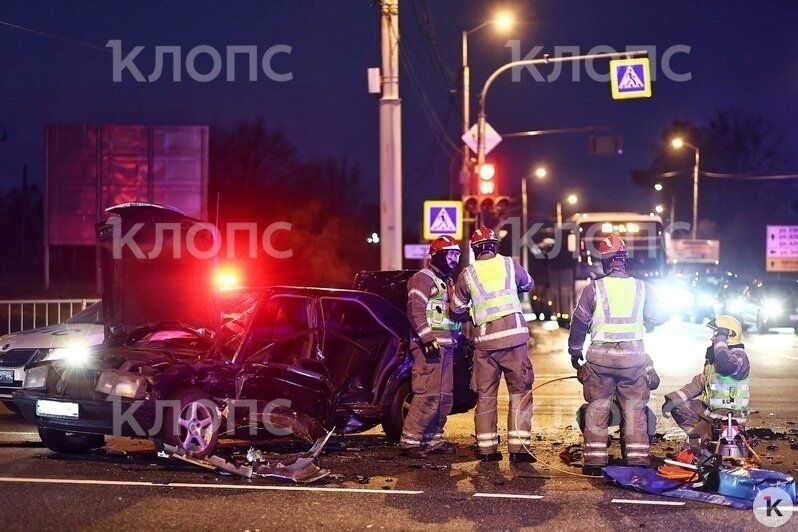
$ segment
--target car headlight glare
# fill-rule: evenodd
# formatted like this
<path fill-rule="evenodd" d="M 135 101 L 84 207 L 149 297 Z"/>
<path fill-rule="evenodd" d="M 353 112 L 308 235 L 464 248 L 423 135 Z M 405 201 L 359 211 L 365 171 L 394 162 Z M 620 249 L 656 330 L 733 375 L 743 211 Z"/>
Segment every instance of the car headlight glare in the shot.
<path fill-rule="evenodd" d="M 142 398 L 146 385 L 146 380 L 141 376 L 115 370 L 107 370 L 102 372 L 94 391 L 110 395 L 114 395 L 131 398 Z"/>
<path fill-rule="evenodd" d="M 34 367 L 26 371 L 23 383 L 23 389 L 42 389 L 46 387 L 46 383 L 49 366 L 45 365 L 40 366 Z"/>
<path fill-rule="evenodd" d="M 783 307 L 780 301 L 774 300 L 765 300 L 763 305 L 765 310 L 767 314 L 771 316 L 775 316 L 780 315 L 783 311 Z"/>
<path fill-rule="evenodd" d="M 69 365 L 74 366 L 81 366 L 88 360 L 90 351 L 87 346 L 72 346 L 53 349 L 45 358 L 45 360 L 53 360 L 66 359 Z"/>
<path fill-rule="evenodd" d="M 743 309 L 744 303 L 741 297 L 736 297 L 731 299 L 729 303 L 729 308 L 733 313 L 741 312 Z"/>

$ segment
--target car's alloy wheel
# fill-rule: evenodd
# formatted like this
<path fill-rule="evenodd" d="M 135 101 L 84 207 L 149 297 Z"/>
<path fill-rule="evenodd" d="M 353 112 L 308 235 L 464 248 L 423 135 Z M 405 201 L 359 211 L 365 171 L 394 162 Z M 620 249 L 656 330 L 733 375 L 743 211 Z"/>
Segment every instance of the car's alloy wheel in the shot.
<path fill-rule="evenodd" d="M 167 438 L 170 443 L 177 446 L 188 455 L 196 457 L 205 457 L 213 453 L 219 436 L 220 418 L 216 404 L 205 394 L 197 390 L 186 390 L 177 394 L 176 399 L 179 403 L 179 412 L 174 416 L 170 426 L 170 433 Z"/>

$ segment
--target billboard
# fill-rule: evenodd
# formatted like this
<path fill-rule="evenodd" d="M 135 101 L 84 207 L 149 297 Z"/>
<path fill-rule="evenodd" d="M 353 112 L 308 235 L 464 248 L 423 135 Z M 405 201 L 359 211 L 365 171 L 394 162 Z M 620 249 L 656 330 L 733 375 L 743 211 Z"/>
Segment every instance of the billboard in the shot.
<path fill-rule="evenodd" d="M 208 145 L 208 126 L 86 125 L 47 125 L 46 130 L 46 167 L 45 174 L 46 246 L 95 246 L 94 224 L 105 218 L 104 210 L 113 205 L 133 201 L 153 202 L 174 207 L 195 218 L 207 219 Z"/>

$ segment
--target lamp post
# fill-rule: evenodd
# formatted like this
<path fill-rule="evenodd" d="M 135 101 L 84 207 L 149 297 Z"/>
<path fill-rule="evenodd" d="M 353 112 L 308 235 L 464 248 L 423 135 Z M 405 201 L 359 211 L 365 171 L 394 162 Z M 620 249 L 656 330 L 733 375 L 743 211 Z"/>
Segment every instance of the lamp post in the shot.
<path fill-rule="evenodd" d="M 501 31 L 505 31 L 511 28 L 515 22 L 514 17 L 508 13 L 502 13 L 493 19 L 482 23 L 469 30 L 462 31 L 462 96 L 463 134 L 467 134 L 470 128 L 470 71 L 468 61 L 468 36 L 492 24 Z M 468 162 L 469 158 L 469 147 L 464 143 L 462 149 L 462 163 L 460 175 L 461 188 L 462 196 L 464 197 L 469 194 L 470 174 Z"/>
<path fill-rule="evenodd" d="M 522 235 L 525 237 L 528 231 L 528 207 L 527 176 L 523 176 L 521 182 L 522 217 Z M 534 176 L 538 179 L 542 179 L 546 177 L 547 173 L 546 169 L 543 167 L 537 167 L 534 172 Z M 528 262 L 529 248 L 527 247 L 522 256 L 522 265 L 526 271 L 529 271 Z"/>
<path fill-rule="evenodd" d="M 562 225 L 562 201 L 558 201 L 557 204 L 556 217 L 557 225 L 560 226 Z M 574 194 L 569 194 L 564 201 L 571 205 L 575 205 L 578 201 L 578 197 Z"/>
<path fill-rule="evenodd" d="M 488 90 L 497 77 L 501 74 L 515 67 L 545 64 L 562 63 L 600 59 L 612 59 L 633 58 L 642 56 L 646 56 L 648 52 L 644 50 L 637 50 L 625 52 L 592 54 L 561 57 L 549 57 L 548 55 L 542 58 L 527 60 L 514 61 L 506 64 L 498 68 L 489 76 L 484 85 L 479 97 L 479 110 L 477 126 L 477 165 L 484 164 L 485 158 L 485 137 L 486 115 L 486 101 Z"/>
<path fill-rule="evenodd" d="M 693 210 L 692 233 L 692 238 L 694 241 L 697 237 L 698 207 L 698 186 L 699 174 L 700 152 L 698 148 L 679 137 L 672 139 L 671 144 L 674 148 L 679 149 L 685 146 L 693 150 L 695 154 L 693 173 Z"/>

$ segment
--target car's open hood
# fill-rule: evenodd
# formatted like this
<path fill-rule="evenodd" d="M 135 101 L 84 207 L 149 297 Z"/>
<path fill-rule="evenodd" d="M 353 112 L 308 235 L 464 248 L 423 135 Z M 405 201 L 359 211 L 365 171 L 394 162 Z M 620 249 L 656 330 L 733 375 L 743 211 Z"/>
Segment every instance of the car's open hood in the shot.
<path fill-rule="evenodd" d="M 215 235 L 210 229 L 211 225 L 189 217 L 175 209 L 158 205 L 135 202 L 107 208 L 109 219 L 96 225 L 96 230 L 100 261 L 106 338 L 111 345 L 122 342 L 128 332 L 145 324 L 162 321 L 172 321 L 213 328 L 215 324 L 214 310 L 213 271 L 216 258 L 208 251 L 213 249 Z"/>

